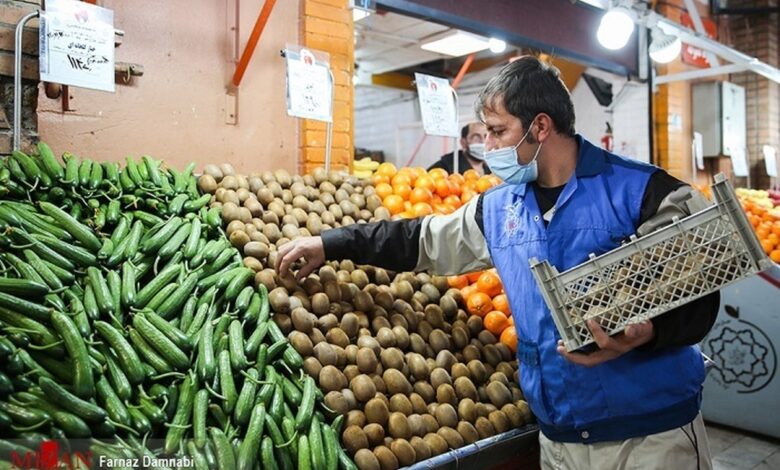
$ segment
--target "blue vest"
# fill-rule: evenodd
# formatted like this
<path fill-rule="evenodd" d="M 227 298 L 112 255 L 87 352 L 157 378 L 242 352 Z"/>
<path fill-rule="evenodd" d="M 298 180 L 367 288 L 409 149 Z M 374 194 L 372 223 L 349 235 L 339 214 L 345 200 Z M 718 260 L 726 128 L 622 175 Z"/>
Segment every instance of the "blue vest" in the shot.
<path fill-rule="evenodd" d="M 486 193 L 483 200 L 484 231 L 493 262 L 499 273 L 509 300 L 519 339 L 518 356 L 522 389 L 545 435 L 552 440 L 564 442 L 594 442 L 620 440 L 662 432 L 687 424 L 696 417 L 699 409 L 704 372 L 703 362 L 697 346 L 677 347 L 654 351 L 635 350 L 600 365 L 588 368 L 568 362 L 555 350 L 560 337 L 529 267 L 529 259 L 548 260 L 560 273 L 586 261 L 590 253 L 602 254 L 614 248 L 635 232 L 639 224 L 641 204 L 649 178 L 658 168 L 608 153 L 578 136 L 579 152 L 576 171 L 559 196 L 551 222 L 545 227 L 533 190 L 526 185 L 501 185 Z"/>

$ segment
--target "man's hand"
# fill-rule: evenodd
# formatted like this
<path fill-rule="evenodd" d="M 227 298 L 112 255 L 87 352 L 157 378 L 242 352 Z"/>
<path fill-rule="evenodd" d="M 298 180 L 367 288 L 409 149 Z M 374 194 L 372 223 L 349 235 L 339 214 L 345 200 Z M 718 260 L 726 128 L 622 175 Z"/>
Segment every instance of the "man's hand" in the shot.
<path fill-rule="evenodd" d="M 288 242 L 279 247 L 275 267 L 280 276 L 286 274 L 293 262 L 301 258 L 304 258 L 305 265 L 298 271 L 297 278 L 300 280 L 309 274 L 315 269 L 324 263 L 325 259 L 325 253 L 323 243 L 321 237 L 307 237 Z"/>
<path fill-rule="evenodd" d="M 615 358 L 653 339 L 655 332 L 652 322 L 648 321 L 628 325 L 624 332 L 611 337 L 603 330 L 597 321 L 590 319 L 587 323 L 596 343 L 600 349 L 591 353 L 567 352 L 560 340 L 557 349 L 562 356 L 571 362 L 589 367 L 594 366 Z"/>

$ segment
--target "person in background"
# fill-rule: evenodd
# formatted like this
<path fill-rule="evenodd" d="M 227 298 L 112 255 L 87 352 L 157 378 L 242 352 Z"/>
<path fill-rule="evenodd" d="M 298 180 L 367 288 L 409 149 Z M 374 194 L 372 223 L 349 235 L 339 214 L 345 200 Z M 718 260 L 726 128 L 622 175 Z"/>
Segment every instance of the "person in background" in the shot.
<path fill-rule="evenodd" d="M 458 172 L 462 174 L 469 169 L 473 169 L 481 175 L 492 173 L 484 160 L 484 142 L 486 135 L 486 129 L 484 124 L 479 122 L 472 122 L 462 127 L 460 143 L 461 150 L 458 151 Z M 436 168 L 442 168 L 449 174 L 454 173 L 454 167 L 453 152 L 444 155 L 436 162 L 427 169 L 430 170 Z"/>
<path fill-rule="evenodd" d="M 475 197 L 452 214 L 352 225 L 324 231 L 319 237 L 303 237 L 279 246 L 276 270 L 285 274 L 294 260 L 305 259 L 297 277 L 303 278 L 326 260 L 347 259 L 396 271 L 425 271 L 442 275 L 460 274 L 495 267 L 502 279 L 517 330 L 520 385 L 541 430 L 539 437 L 542 469 L 579 469 L 708 470 L 713 467 L 700 408 L 705 370 L 698 344 L 712 327 L 719 311 L 720 296 L 717 291 L 657 317 L 628 325 L 625 331 L 610 337 L 594 318 L 586 323 L 599 347 L 586 351 L 567 352 L 529 266 L 529 259 L 548 260 L 560 273 L 588 261 L 590 253 L 603 254 L 617 247 L 633 234 L 644 235 L 708 206 L 704 196 L 659 168 L 613 154 L 576 135 L 574 105 L 557 69 L 533 57 L 523 57 L 504 67 L 485 87 L 476 101 L 477 111 L 487 128 L 485 161 L 505 183 Z"/>

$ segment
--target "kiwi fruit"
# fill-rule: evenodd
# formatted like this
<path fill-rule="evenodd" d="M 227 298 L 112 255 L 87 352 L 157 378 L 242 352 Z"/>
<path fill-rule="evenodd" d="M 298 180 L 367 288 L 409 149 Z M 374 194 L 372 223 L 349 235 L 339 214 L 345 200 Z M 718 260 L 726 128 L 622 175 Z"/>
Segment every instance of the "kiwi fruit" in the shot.
<path fill-rule="evenodd" d="M 361 402 L 366 402 L 373 398 L 377 392 L 375 384 L 369 376 L 364 374 L 359 374 L 350 380 L 350 388 L 357 400 Z"/>
<path fill-rule="evenodd" d="M 372 398 L 365 404 L 364 412 L 368 423 L 376 423 L 383 427 L 387 424 L 389 417 L 389 413 L 388 404 L 380 398 Z"/>
<path fill-rule="evenodd" d="M 449 448 L 456 449 L 462 447 L 464 444 L 464 440 L 462 436 L 456 431 L 451 427 L 441 427 L 437 432 L 438 435 L 442 437 L 446 441 Z"/>
<path fill-rule="evenodd" d="M 411 438 L 411 431 L 406 416 L 402 413 L 398 412 L 394 412 L 389 414 L 388 425 L 388 433 L 394 438 L 398 438 L 407 439 Z"/>
<path fill-rule="evenodd" d="M 415 451 L 407 439 L 399 438 L 392 441 L 390 448 L 397 458 L 398 462 L 401 466 L 407 466 L 413 464 L 416 459 Z"/>
<path fill-rule="evenodd" d="M 383 470 L 380 466 L 378 459 L 372 451 L 366 448 L 357 451 L 354 455 L 354 459 L 355 463 L 359 470 Z"/>
<path fill-rule="evenodd" d="M 392 450 L 388 447 L 384 445 L 380 445 L 374 448 L 373 453 L 377 460 L 381 470 L 397 470 L 399 467 L 399 462 L 396 456 Z"/>
<path fill-rule="evenodd" d="M 369 446 L 373 447 L 381 444 L 385 436 L 385 432 L 384 427 L 376 423 L 369 423 L 364 426 L 363 430 L 369 442 Z"/>

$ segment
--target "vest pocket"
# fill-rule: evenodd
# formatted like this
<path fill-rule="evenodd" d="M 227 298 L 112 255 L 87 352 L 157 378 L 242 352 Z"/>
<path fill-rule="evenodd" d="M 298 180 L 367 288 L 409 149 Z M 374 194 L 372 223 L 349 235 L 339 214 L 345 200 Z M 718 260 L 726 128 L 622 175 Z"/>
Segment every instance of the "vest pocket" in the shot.
<path fill-rule="evenodd" d="M 519 363 L 520 379 L 520 384 L 527 401 L 534 415 L 541 421 L 548 424 L 552 424 L 553 420 L 544 391 L 539 351 L 536 343 L 520 338 L 518 341 L 518 347 L 517 358 Z"/>

